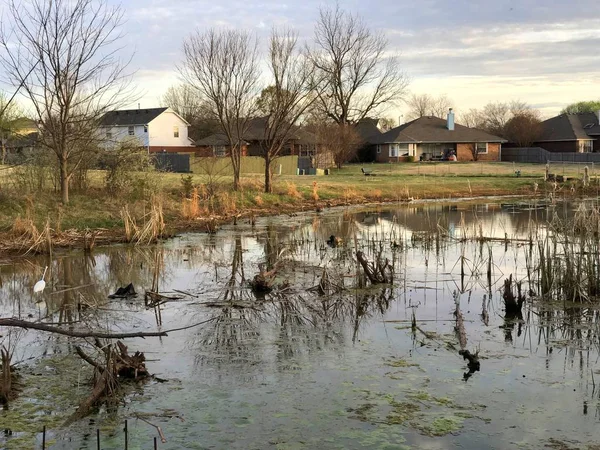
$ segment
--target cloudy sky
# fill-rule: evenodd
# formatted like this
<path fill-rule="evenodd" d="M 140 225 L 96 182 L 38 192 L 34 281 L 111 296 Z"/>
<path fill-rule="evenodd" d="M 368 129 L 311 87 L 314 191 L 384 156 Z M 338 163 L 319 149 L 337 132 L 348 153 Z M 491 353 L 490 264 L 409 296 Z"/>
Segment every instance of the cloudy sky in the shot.
<path fill-rule="evenodd" d="M 600 0 L 374 0 L 366 1 L 340 0 L 341 7 L 361 15 L 369 26 L 386 34 L 392 49 L 400 54 L 401 62 L 411 80 L 410 90 L 417 93 L 448 94 L 458 111 L 481 106 L 487 102 L 520 99 L 540 109 L 545 116 L 554 115 L 565 105 L 575 101 L 600 98 Z M 303 39 L 310 39 L 319 6 L 327 3 L 315 0 L 128 0 L 121 3 L 125 11 L 126 52 L 135 52 L 131 68 L 136 69 L 135 80 L 142 94 L 140 101 L 143 107 L 156 106 L 163 92 L 177 81 L 176 65 L 181 59 L 182 40 L 193 30 L 214 27 L 240 27 L 255 31 L 264 41 L 273 25 L 293 26 Z M 403 110 L 399 107 L 390 109 L 385 115 L 396 118 Z"/>

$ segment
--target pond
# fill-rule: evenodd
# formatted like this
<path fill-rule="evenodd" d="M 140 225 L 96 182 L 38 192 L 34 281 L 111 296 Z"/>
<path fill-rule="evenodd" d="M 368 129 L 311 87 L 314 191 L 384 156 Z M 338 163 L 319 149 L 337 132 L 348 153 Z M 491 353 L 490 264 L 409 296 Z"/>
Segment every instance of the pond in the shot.
<path fill-rule="evenodd" d="M 102 448 L 124 448 L 124 419 L 128 427 L 128 448 L 151 448 L 159 425 L 167 442 L 157 441 L 160 449 L 380 449 L 587 448 L 597 441 L 600 422 L 599 311 L 591 304 L 542 300 L 533 288 L 536 266 L 531 259 L 547 232 L 550 219 L 571 217 L 575 208 L 568 204 L 456 203 L 342 209 L 270 218 L 224 226 L 215 234 L 186 234 L 150 247 L 116 246 L 98 249 L 91 254 L 65 253 L 6 261 L 0 268 L 0 315 L 53 324 L 68 323 L 69 330 L 154 331 L 193 326 L 162 337 L 126 339 L 130 352 L 143 351 L 149 371 L 158 377 L 140 386 L 126 386 L 120 401 L 66 427 L 60 426 L 92 390 L 90 366 L 74 353 L 75 343 L 92 352 L 93 341 L 37 331 L 0 328 L 4 345 L 11 350 L 19 375 L 20 393 L 0 414 L 0 446 L 8 448 L 42 448 L 42 426 L 47 426 L 46 447 L 55 449 L 96 448 L 98 429 Z M 528 292 L 519 317 L 506 317 L 503 296 L 504 282 L 511 274 Z M 358 249 L 371 261 L 386 261 L 391 283 L 371 285 L 355 258 Z M 260 271 L 273 272 L 272 292 L 256 293 L 250 283 Z M 469 371 L 460 349 L 478 352 L 480 371 Z M 144 290 L 158 291 L 165 296 L 159 308 L 145 306 Z M 108 295 L 132 282 L 138 297 L 109 299 Z M 46 290 L 34 295 L 31 289 L 47 265 Z"/>

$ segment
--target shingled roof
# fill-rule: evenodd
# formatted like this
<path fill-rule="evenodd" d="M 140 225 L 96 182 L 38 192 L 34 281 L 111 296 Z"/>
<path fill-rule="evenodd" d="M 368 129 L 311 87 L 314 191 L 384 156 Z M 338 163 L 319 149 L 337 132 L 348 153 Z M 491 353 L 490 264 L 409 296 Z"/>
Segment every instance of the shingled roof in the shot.
<path fill-rule="evenodd" d="M 476 142 L 507 142 L 503 138 L 490 134 L 482 130 L 455 124 L 455 130 L 448 130 L 446 120 L 437 117 L 425 116 L 404 124 L 378 136 L 369 139 L 371 144 L 402 143 L 453 143 Z"/>
<path fill-rule="evenodd" d="M 267 125 L 267 118 L 263 117 L 261 118 L 253 118 L 248 121 L 247 130 L 244 134 L 243 140 L 247 143 L 251 141 L 261 141 L 265 140 L 265 129 Z M 293 140 L 300 144 L 315 144 L 317 139 L 315 135 L 307 130 L 297 126 L 293 126 L 289 133 L 289 140 Z M 206 137 L 195 142 L 196 146 L 211 146 L 230 145 L 227 136 L 223 133 L 216 133 Z"/>
<path fill-rule="evenodd" d="M 594 138 L 596 136 L 600 136 L 600 126 L 598 116 L 593 113 L 585 113 L 581 114 L 562 114 L 542 122 L 543 129 L 541 137 L 537 142 L 564 141 L 585 140 Z"/>
<path fill-rule="evenodd" d="M 167 107 L 162 107 L 160 108 L 143 109 L 121 110 L 111 111 L 106 113 L 101 120 L 101 126 L 121 126 L 142 125 L 146 125 L 168 109 Z"/>
<path fill-rule="evenodd" d="M 377 127 L 378 119 L 366 118 L 359 121 L 355 126 L 355 130 L 360 137 L 364 142 L 369 142 L 382 134 L 381 130 Z"/>

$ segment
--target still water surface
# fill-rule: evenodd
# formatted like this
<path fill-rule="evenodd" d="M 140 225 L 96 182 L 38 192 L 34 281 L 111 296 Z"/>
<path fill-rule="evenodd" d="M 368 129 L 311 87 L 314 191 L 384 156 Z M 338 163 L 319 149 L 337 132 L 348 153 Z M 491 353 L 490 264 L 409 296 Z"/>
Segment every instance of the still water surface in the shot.
<path fill-rule="evenodd" d="M 464 449 L 549 448 L 584 448 L 600 440 L 600 382 L 598 312 L 594 308 L 551 306 L 528 297 L 521 320 L 505 320 L 501 288 L 505 278 L 526 279 L 527 241 L 540 236 L 549 217 L 571 213 L 568 205 L 514 207 L 500 204 L 453 203 L 366 209 L 333 210 L 325 213 L 259 219 L 256 223 L 225 226 L 215 235 L 187 234 L 146 249 L 118 246 L 96 250 L 92 256 L 73 253 L 8 262 L 1 266 L 0 315 L 56 322 L 79 320 L 92 327 L 126 331 L 146 331 L 176 328 L 212 319 L 209 323 L 160 338 L 127 340 L 130 351 L 145 351 L 149 371 L 165 380 L 130 389 L 124 403 L 115 412 L 106 409 L 65 429 L 56 428 L 90 392 L 88 366 L 72 355 L 71 340 L 42 333 L 1 331 L 14 348 L 25 389 L 8 411 L 0 412 L 0 428 L 7 430 L 0 444 L 9 448 L 40 448 L 42 424 L 48 424 L 52 449 L 96 448 L 96 429 L 101 428 L 102 448 L 124 448 L 123 419 L 128 418 L 129 448 L 151 448 L 155 429 L 132 415 L 146 412 L 148 421 L 160 425 L 168 441 L 158 448 L 239 449 L 401 449 Z M 357 287 L 356 249 L 362 249 L 372 259 L 380 250 L 394 267 L 394 284 L 381 287 Z M 463 315 L 468 349 L 479 352 L 482 370 L 465 379 L 466 363 L 457 353 L 459 342 L 454 329 L 457 304 Z M 261 268 L 277 268 L 276 289 L 266 297 L 254 296 L 248 284 Z M 144 307 L 143 292 L 155 283 L 162 294 L 181 297 L 161 305 L 159 327 L 156 310 Z M 106 298 L 118 287 L 132 282 L 140 296 L 129 300 Z M 50 266 L 46 289 L 39 299 L 30 291 L 46 265 Z M 315 290 L 326 270 L 329 283 L 326 295 Z M 331 235 L 341 238 L 334 248 L 326 242 Z M 480 236 L 496 238 L 482 242 L 470 238 Z M 410 328 L 414 313 L 418 329 Z"/>

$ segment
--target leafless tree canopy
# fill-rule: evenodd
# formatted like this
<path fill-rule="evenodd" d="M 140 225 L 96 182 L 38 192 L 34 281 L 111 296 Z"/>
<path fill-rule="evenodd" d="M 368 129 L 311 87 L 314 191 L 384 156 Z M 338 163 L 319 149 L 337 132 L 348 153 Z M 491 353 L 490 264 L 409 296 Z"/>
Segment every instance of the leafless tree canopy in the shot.
<path fill-rule="evenodd" d="M 379 109 L 384 105 L 402 99 L 409 81 L 400 67 L 397 58 L 386 54 L 388 43 L 384 36 L 371 31 L 359 17 L 343 11 L 337 4 L 334 8 L 322 7 L 315 29 L 315 46 L 310 52 L 310 58 L 317 74 L 326 80 L 326 89 L 318 95 L 319 105 L 332 120 L 339 124 L 354 123 Z"/>
<path fill-rule="evenodd" d="M 515 144 L 519 147 L 529 147 L 540 138 L 542 131 L 541 119 L 538 111 L 533 110 L 516 113 L 511 119 L 509 119 L 504 128 L 504 137 L 511 142 Z"/>
<path fill-rule="evenodd" d="M 10 83 L 16 87 L 21 87 L 32 104 L 35 114 L 42 124 L 42 143 L 54 151 L 59 161 L 62 198 L 63 203 L 69 203 L 69 179 L 98 135 L 96 131 L 99 119 L 109 110 L 114 109 L 131 99 L 128 84 L 129 78 L 125 72 L 127 64 L 123 64 L 117 53 L 120 49 L 117 44 L 121 36 L 119 29 L 122 19 L 122 10 L 117 6 L 110 6 L 103 1 L 91 0 L 32 0 L 27 3 L 17 3 L 11 0 L 8 5 L 10 29 L 4 28 L 0 35 L 0 47 L 3 51 L 0 57 Z"/>
<path fill-rule="evenodd" d="M 190 125 L 188 133 L 191 138 L 196 140 L 221 131 L 218 119 L 212 113 L 212 109 L 208 103 L 203 100 L 198 91 L 187 84 L 182 84 L 169 87 L 161 99 L 162 105 L 170 107 L 185 119 Z"/>
<path fill-rule="evenodd" d="M 300 118 L 315 99 L 314 93 L 318 92 L 319 84 L 313 73 L 310 61 L 298 49 L 298 38 L 296 33 L 288 29 L 280 30 L 274 29 L 270 39 L 268 65 L 272 83 L 268 89 L 269 93 L 261 108 L 266 115 L 266 123 L 263 144 L 263 156 L 265 160 L 265 192 L 271 192 L 271 175 L 270 166 L 272 161 L 279 156 L 282 149 L 298 131 L 297 124 Z"/>
<path fill-rule="evenodd" d="M 341 168 L 343 164 L 353 159 L 356 155 L 357 151 L 363 143 L 362 139 L 355 130 L 354 126 L 349 124 L 343 125 L 332 123 L 324 123 L 316 128 L 316 132 L 318 140 L 322 147 L 322 150 L 331 152 L 334 161 L 337 167 Z"/>
<path fill-rule="evenodd" d="M 458 122 L 463 125 L 472 128 L 485 129 L 485 123 L 480 110 L 472 108 L 467 111 L 459 114 L 457 121 Z"/>
<path fill-rule="evenodd" d="M 407 117 L 409 121 L 426 116 L 432 116 L 441 118 L 445 118 L 448 111 L 452 104 L 451 100 L 445 95 L 441 95 L 436 97 L 428 94 L 411 94 L 406 101 L 406 104 L 408 108 Z"/>
<path fill-rule="evenodd" d="M 232 165 L 234 173 L 234 189 L 239 189 L 240 172 L 243 141 L 249 122 L 256 110 L 256 97 L 258 93 L 259 67 L 257 41 L 247 32 L 230 30 L 222 31 L 211 30 L 204 32 L 195 32 L 184 41 L 184 61 L 180 71 L 183 77 L 199 94 L 207 103 L 212 115 L 217 118 L 230 143 Z"/>
<path fill-rule="evenodd" d="M 505 132 L 505 128 L 508 122 L 512 117 L 523 114 L 528 114 L 533 113 L 532 108 L 524 102 L 518 101 L 512 101 L 510 102 L 503 102 L 489 103 L 479 110 L 475 109 L 471 109 L 466 115 L 461 116 L 463 122 L 469 122 L 475 126 L 497 136 L 506 137 Z"/>

